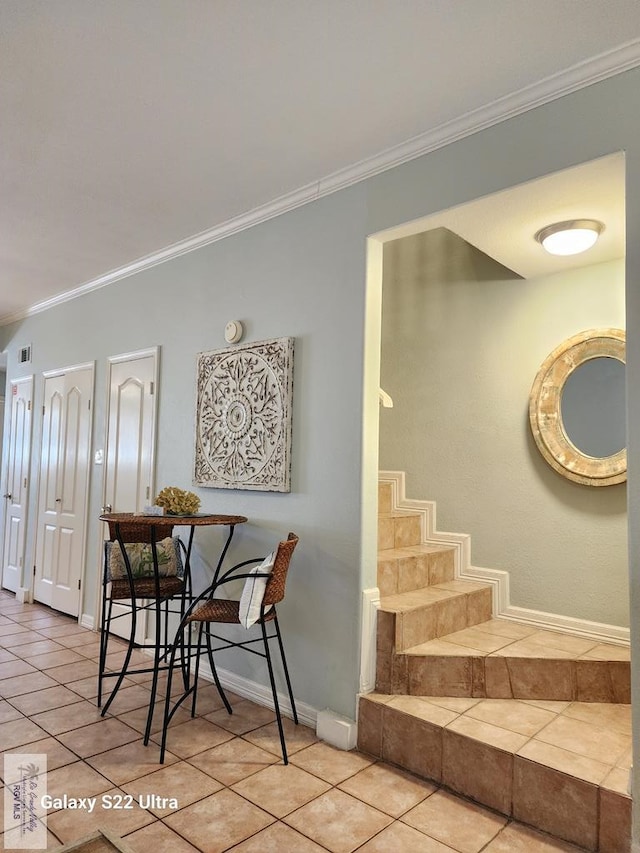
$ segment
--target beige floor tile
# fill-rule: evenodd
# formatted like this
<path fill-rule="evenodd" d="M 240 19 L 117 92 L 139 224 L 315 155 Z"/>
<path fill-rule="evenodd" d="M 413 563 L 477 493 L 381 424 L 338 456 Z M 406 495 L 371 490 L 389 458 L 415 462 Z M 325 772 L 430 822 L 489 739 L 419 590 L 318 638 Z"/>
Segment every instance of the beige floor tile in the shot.
<path fill-rule="evenodd" d="M 511 731 L 489 723 L 471 718 L 465 715 L 459 717 L 446 728 L 457 733 L 508 752 L 515 752 L 523 746 L 529 738 L 525 735 Z"/>
<path fill-rule="evenodd" d="M 155 822 L 126 836 L 126 843 L 137 853 L 148 853 L 152 850 L 156 853 L 198 853 L 198 849 L 194 847 L 179 835 L 161 822 L 156 820 Z"/>
<path fill-rule="evenodd" d="M 65 684 L 69 682 L 92 676 L 97 679 L 98 671 L 97 663 L 95 661 L 85 660 L 87 661 L 78 662 L 71 664 L 67 664 L 47 670 L 47 674 L 61 683 Z"/>
<path fill-rule="evenodd" d="M 542 700 L 536 699 L 520 699 L 521 702 L 550 711 L 556 714 L 562 713 L 572 702 L 568 701 Z"/>
<path fill-rule="evenodd" d="M 118 719 L 140 732 L 145 733 L 148 711 L 148 707 L 141 707 L 134 710 L 118 714 Z M 158 734 L 162 730 L 164 710 L 164 701 L 156 703 L 152 722 L 151 733 Z M 181 707 L 173 716 L 170 723 L 170 729 L 182 724 L 191 720 L 190 713 Z"/>
<path fill-rule="evenodd" d="M 283 718 L 283 726 L 287 751 L 290 757 L 296 752 L 317 741 L 316 737 L 311 729 L 301 724 L 297 725 L 287 718 Z M 281 748 L 277 724 L 275 722 L 246 733 L 243 737 L 259 747 L 281 757 Z"/>
<path fill-rule="evenodd" d="M 4 700 L 0 700 L 0 724 L 13 720 L 20 719 L 22 715 L 21 711 L 14 707 L 14 702 L 10 703 Z"/>
<path fill-rule="evenodd" d="M 433 704 L 427 701 L 423 697 L 413 696 L 403 696 L 399 695 L 392 698 L 388 703 L 388 707 L 393 708 L 439 726 L 445 726 L 457 718 L 458 714 L 439 705 Z"/>
<path fill-rule="evenodd" d="M 47 737 L 29 744 L 29 753 L 44 753 L 47 757 L 47 771 L 50 772 L 58 768 L 78 761 L 78 757 L 73 753 L 64 747 L 59 741 L 52 737 Z"/>
<path fill-rule="evenodd" d="M 575 718 L 594 725 L 612 729 L 622 734 L 631 735 L 631 706 L 606 703 L 576 703 L 571 704 L 563 713 L 565 716 Z"/>
<path fill-rule="evenodd" d="M 630 661 L 630 648 L 627 646 L 618 646 L 610 644 L 598 644 L 581 656 L 586 659 Z"/>
<path fill-rule="evenodd" d="M 0 662 L 4 662 L 17 659 L 15 655 L 8 650 L 0 647 Z"/>
<path fill-rule="evenodd" d="M 390 824 L 392 820 L 389 816 L 357 800 L 341 791 L 334 789 L 321 796 L 294 812 L 285 819 L 286 823 L 334 853 L 350 853 Z"/>
<path fill-rule="evenodd" d="M 94 637 L 98 635 L 93 632 L 77 624 L 77 622 L 64 620 L 56 620 L 56 623 L 48 627 L 42 629 L 41 632 L 46 636 L 54 639 L 71 636 L 85 636 Z"/>
<path fill-rule="evenodd" d="M 222 709 L 227 713 L 222 699 L 215 685 L 211 684 L 198 685 L 196 708 L 196 714 L 200 716 L 204 716 Z M 228 700 L 233 707 L 237 704 L 246 701 L 229 691 L 225 691 Z"/>
<path fill-rule="evenodd" d="M 293 765 L 274 764 L 240 781 L 232 786 L 234 791 L 276 817 L 282 818 L 329 790 L 331 786 L 315 776 Z"/>
<path fill-rule="evenodd" d="M 622 794 L 626 796 L 630 796 L 629 784 L 630 782 L 630 768 L 615 767 L 609 772 L 601 783 L 601 787 L 607 790 Z"/>
<path fill-rule="evenodd" d="M 27 627 L 19 625 L 20 624 L 12 622 L 4 625 L 0 625 L 0 638 L 2 638 L 2 643 L 5 644 L 5 638 L 15 636 L 21 633 L 26 633 L 30 630 Z"/>
<path fill-rule="evenodd" d="M 529 636 L 524 639 L 516 641 L 492 653 L 492 655 L 499 657 L 529 658 L 540 659 L 563 659 L 570 660 L 575 658 L 575 654 L 570 651 L 553 647 L 542 643 L 532 641 Z"/>
<path fill-rule="evenodd" d="M 187 758 L 211 748 L 233 737 L 233 735 L 206 719 L 197 717 L 169 728 L 167 740 L 167 749 L 181 758 Z M 152 736 L 157 743 L 160 739 L 160 732 Z"/>
<path fill-rule="evenodd" d="M 81 757 L 85 758 L 139 739 L 140 734 L 116 719 L 101 719 L 100 721 L 66 733 L 59 735 L 59 739 L 62 743 Z"/>
<path fill-rule="evenodd" d="M 430 703 L 447 709 L 453 711 L 458 715 L 463 713 L 478 703 L 481 700 L 476 698 L 456 697 L 423 696 L 422 699 Z"/>
<path fill-rule="evenodd" d="M 65 844 L 94 833 L 98 828 L 110 830 L 120 837 L 155 821 L 155 817 L 147 811 L 141 808 L 136 802 L 130 803 L 123 791 L 117 788 L 111 788 L 103 794 L 98 794 L 95 806 L 91 813 L 86 810 L 76 810 L 62 809 L 48 815 L 47 826 Z M 108 808 L 109 804 L 120 804 L 127 807 L 119 808 Z"/>
<path fill-rule="evenodd" d="M 86 660 L 83 657 L 68 649 L 61 648 L 61 651 L 53 651 L 46 653 L 38 653 L 33 657 L 31 656 L 25 657 L 25 660 L 32 665 L 36 665 L 39 669 L 44 670 L 66 664 Z"/>
<path fill-rule="evenodd" d="M 59 683 L 48 675 L 38 672 L 23 675 L 1 680 L 0 683 L 0 696 L 9 699 L 16 696 L 55 686 Z"/>
<path fill-rule="evenodd" d="M 480 630 L 476 627 L 471 627 L 446 636 L 446 642 L 457 644 L 489 653 L 502 648 L 512 642 L 512 638 Z"/>
<path fill-rule="evenodd" d="M 155 795 L 165 801 L 153 800 L 154 804 L 149 806 L 149 811 L 158 817 L 166 817 L 220 790 L 222 785 L 187 762 L 181 761 L 167 766 L 155 765 L 155 771 L 123 785 L 123 789 L 134 796 L 139 801 L 150 795 Z M 177 800 L 177 806 L 171 807 L 171 800 Z"/>
<path fill-rule="evenodd" d="M 26 660 L 36 657 L 54 652 L 60 652 L 65 651 L 63 647 L 54 641 L 39 636 L 37 640 L 24 644 L 20 644 L 19 649 L 20 658 Z"/>
<path fill-rule="evenodd" d="M 87 701 L 80 701 L 37 714 L 32 717 L 33 721 L 50 734 L 56 735 L 98 722 L 100 718 L 100 711 L 91 703 Z"/>
<path fill-rule="evenodd" d="M 98 692 L 98 686 L 97 667 L 93 675 L 80 679 L 64 683 L 71 690 L 87 699 L 96 699 Z M 110 681 L 106 681 L 102 691 L 108 696 L 109 687 L 114 685 Z"/>
<path fill-rule="evenodd" d="M 228 789 L 224 789 L 166 818 L 165 823 L 197 848 L 206 853 L 219 853 L 248 838 L 274 822 L 274 817 Z"/>
<path fill-rule="evenodd" d="M 578 719 L 574 719 L 561 715 L 555 720 L 535 735 L 535 739 L 547 743 L 566 749 L 607 764 L 614 764 L 631 743 L 630 737 L 611 730 L 605 730 Z"/>
<path fill-rule="evenodd" d="M 188 759 L 190 763 L 225 785 L 230 786 L 278 761 L 278 757 L 256 746 L 241 738 L 237 737 L 209 750 L 199 753 Z"/>
<path fill-rule="evenodd" d="M 557 715 L 549 711 L 531 706 L 515 700 L 483 699 L 465 712 L 465 717 L 471 717 L 526 736 L 532 736 L 546 725 L 555 719 Z"/>
<path fill-rule="evenodd" d="M 486 655 L 486 653 L 472 647 L 468 647 L 441 639 L 436 639 L 416 645 L 404 650 L 405 654 L 416 656 L 421 655 L 471 657 Z"/>
<path fill-rule="evenodd" d="M 402 817 L 402 821 L 463 853 L 477 853 L 507 824 L 507 819 L 483 808 L 442 791 L 438 791 Z"/>
<path fill-rule="evenodd" d="M 19 848 L 14 846 L 10 839 L 11 837 L 9 833 L 0 835 L 0 847 L 7 853 L 17 853 L 18 850 L 23 848 Z M 57 840 L 53 833 L 48 831 L 47 833 L 46 850 L 55 850 L 63 845 Z"/>
<path fill-rule="evenodd" d="M 206 715 L 206 719 L 235 734 L 243 734 L 267 724 L 275 720 L 275 714 L 271 709 L 246 701 L 242 701 L 232 706 L 233 713 L 230 715 L 224 707 Z M 197 709 L 198 713 L 203 713 L 198 700 Z"/>
<path fill-rule="evenodd" d="M 60 684 L 53 687 L 31 693 L 24 694 L 12 698 L 11 703 L 25 715 L 29 716 L 58 708 L 78 702 L 78 695 Z"/>
<path fill-rule="evenodd" d="M 514 639 L 521 639 L 536 633 L 537 629 L 514 621 L 494 618 L 479 624 L 473 627 L 486 632 L 499 635 Z"/>
<path fill-rule="evenodd" d="M 36 672 L 38 668 L 33 666 L 26 661 L 19 658 L 15 658 L 9 661 L 0 663 L 0 680 L 4 679 L 8 679 L 15 676 Z"/>
<path fill-rule="evenodd" d="M 611 766 L 563 748 L 532 739 L 518 751 L 518 755 L 583 780 L 599 785 L 611 770 Z"/>
<path fill-rule="evenodd" d="M 99 646 L 100 640 L 99 634 L 89 631 L 84 630 L 62 635 L 57 635 L 55 638 L 57 642 L 68 648 L 73 648 L 79 651 L 84 646 Z M 51 636 L 49 633 L 47 636 Z"/>
<path fill-rule="evenodd" d="M 176 756 L 169 752 L 165 753 L 165 765 L 159 765 L 159 746 L 152 742 L 145 747 L 141 738 L 90 757 L 86 759 L 87 763 L 111 781 L 114 785 L 122 785 L 140 777 L 145 777 L 149 774 L 174 763 L 178 760 Z"/>
<path fill-rule="evenodd" d="M 14 749 L 19 746 L 41 740 L 47 737 L 47 732 L 28 719 L 21 717 L 21 718 L 13 720 L 0 724 L 0 742 L 2 750 Z"/>
<path fill-rule="evenodd" d="M 294 754 L 291 758 L 291 763 L 311 773 L 332 785 L 336 785 L 370 765 L 374 761 L 370 757 L 356 751 L 346 751 L 338 749 L 325 742 L 318 742 Z"/>
<path fill-rule="evenodd" d="M 548 835 L 537 832 L 529 827 L 514 822 L 506 827 L 485 849 L 482 853 L 574 853 L 579 853 L 580 849 L 571 844 L 555 839 Z"/>
<path fill-rule="evenodd" d="M 77 761 L 54 770 L 47 775 L 47 781 L 48 793 L 53 797 L 60 797 L 66 794 L 70 797 L 83 797 L 94 796 L 105 792 L 113 787 L 112 783 L 92 768 L 81 761 Z"/>
<path fill-rule="evenodd" d="M 278 822 L 257 833 L 250 838 L 233 848 L 233 853 L 326 853 L 326 848 L 321 847 L 314 842 L 282 823 Z"/>
<path fill-rule="evenodd" d="M 110 715 L 119 716 L 131 710 L 142 708 L 146 711 L 148 710 L 151 694 L 149 690 L 145 687 L 135 684 L 125 685 L 124 682 L 119 689 L 107 713 Z"/>
<path fill-rule="evenodd" d="M 358 853 L 399 853 L 453 853 L 454 849 L 426 835 L 414 828 L 400 822 L 395 822 L 358 849 Z"/>
<path fill-rule="evenodd" d="M 399 817 L 436 791 L 437 786 L 428 781 L 420 779 L 399 769 L 383 763 L 375 763 L 337 785 L 340 789 L 358 799 L 381 810 L 395 818 Z"/>
<path fill-rule="evenodd" d="M 616 766 L 629 769 L 628 768 L 632 766 L 633 760 L 633 751 L 631 746 L 623 752 L 616 762 Z"/>
<path fill-rule="evenodd" d="M 530 643 L 540 644 L 550 648 L 566 651 L 576 656 L 585 654 L 598 645 L 595 641 L 575 636 L 558 633 L 550 631 L 541 630 L 530 635 L 527 639 Z"/>

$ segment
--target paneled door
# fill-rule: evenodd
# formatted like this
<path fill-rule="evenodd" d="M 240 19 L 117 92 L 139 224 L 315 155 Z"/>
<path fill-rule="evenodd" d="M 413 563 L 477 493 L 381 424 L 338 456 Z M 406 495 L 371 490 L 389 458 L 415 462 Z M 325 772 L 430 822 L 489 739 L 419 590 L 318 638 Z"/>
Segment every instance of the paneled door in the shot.
<path fill-rule="evenodd" d="M 129 512 L 140 511 L 154 499 L 156 414 L 156 392 L 158 368 L 158 348 L 109 358 L 108 395 L 108 425 L 105 460 L 104 512 Z M 113 623 L 113 632 L 129 637 L 129 617 L 124 616 Z M 146 633 L 146 626 L 142 618 L 137 625 L 137 641 L 142 642 Z M 113 615 L 122 612 L 116 603 Z M 105 524 L 104 537 L 108 539 L 108 530 Z"/>
<path fill-rule="evenodd" d="M 94 372 L 93 365 L 84 365 L 45 374 L 36 553 L 34 599 L 73 616 L 79 615 L 81 585 L 85 560 L 85 538 L 86 534 Z"/>
<path fill-rule="evenodd" d="M 29 487 L 29 473 L 31 442 L 33 376 L 8 381 L 7 385 L 11 410 L 9 429 L 5 450 L 6 454 L 3 467 L 5 491 L 3 500 L 5 511 L 2 568 L 2 586 L 14 592 L 22 585 L 22 580 Z"/>

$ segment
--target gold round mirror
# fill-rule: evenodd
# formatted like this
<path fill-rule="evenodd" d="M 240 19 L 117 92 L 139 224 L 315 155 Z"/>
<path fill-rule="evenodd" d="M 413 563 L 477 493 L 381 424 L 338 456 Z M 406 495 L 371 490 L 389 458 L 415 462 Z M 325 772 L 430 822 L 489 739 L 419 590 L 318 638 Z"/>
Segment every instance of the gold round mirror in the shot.
<path fill-rule="evenodd" d="M 534 381 L 529 400 L 529 414 L 532 433 L 539 450 L 549 465 L 566 478 L 585 485 L 606 486 L 624 482 L 626 478 L 627 460 L 625 434 L 625 400 L 624 391 L 625 331 L 617 329 L 594 329 L 575 335 L 556 348 L 544 361 Z"/>

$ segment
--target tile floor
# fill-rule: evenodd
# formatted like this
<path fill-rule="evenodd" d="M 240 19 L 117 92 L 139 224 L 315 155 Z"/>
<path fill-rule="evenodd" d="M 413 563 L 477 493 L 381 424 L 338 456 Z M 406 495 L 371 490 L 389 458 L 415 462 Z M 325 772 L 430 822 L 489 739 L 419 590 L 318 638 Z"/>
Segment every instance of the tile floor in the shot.
<path fill-rule="evenodd" d="M 98 797 L 94 813 L 64 809 L 48 812 L 48 849 L 52 850 L 102 827 L 113 829 L 136 851 L 220 853 L 231 850 L 241 853 L 312 853 L 316 851 L 379 853 L 547 853 L 578 850 L 359 752 L 342 752 L 316 739 L 313 730 L 286 721 L 290 766 L 282 766 L 273 713 L 238 696 L 230 696 L 235 714 L 228 716 L 212 685 L 201 689 L 197 718 L 192 720 L 184 710 L 176 714 L 169 737 L 166 764 L 158 765 L 157 719 L 151 746 L 144 748 L 141 738 L 149 695 L 147 675 L 128 678 L 105 719 L 96 710 L 98 637 L 69 619 L 42 606 L 19 604 L 11 594 L 0 591 L 0 746 L 4 752 L 45 752 L 48 757 L 48 789 L 50 796 Z M 116 811 L 102 808 L 103 796 L 132 795 L 134 808 Z M 137 801 L 156 794 L 156 800 L 145 809 Z M 157 798 L 177 799 L 178 808 Z"/>

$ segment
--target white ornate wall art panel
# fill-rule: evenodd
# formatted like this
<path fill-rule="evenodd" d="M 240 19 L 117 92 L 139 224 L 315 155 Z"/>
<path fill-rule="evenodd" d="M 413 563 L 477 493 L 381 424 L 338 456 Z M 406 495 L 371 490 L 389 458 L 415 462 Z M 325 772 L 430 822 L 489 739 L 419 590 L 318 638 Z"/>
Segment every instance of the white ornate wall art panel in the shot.
<path fill-rule="evenodd" d="M 199 354 L 197 362 L 197 396 L 195 464 L 194 484 L 205 487 L 290 492 L 292 394 L 294 338 L 278 338 Z"/>

